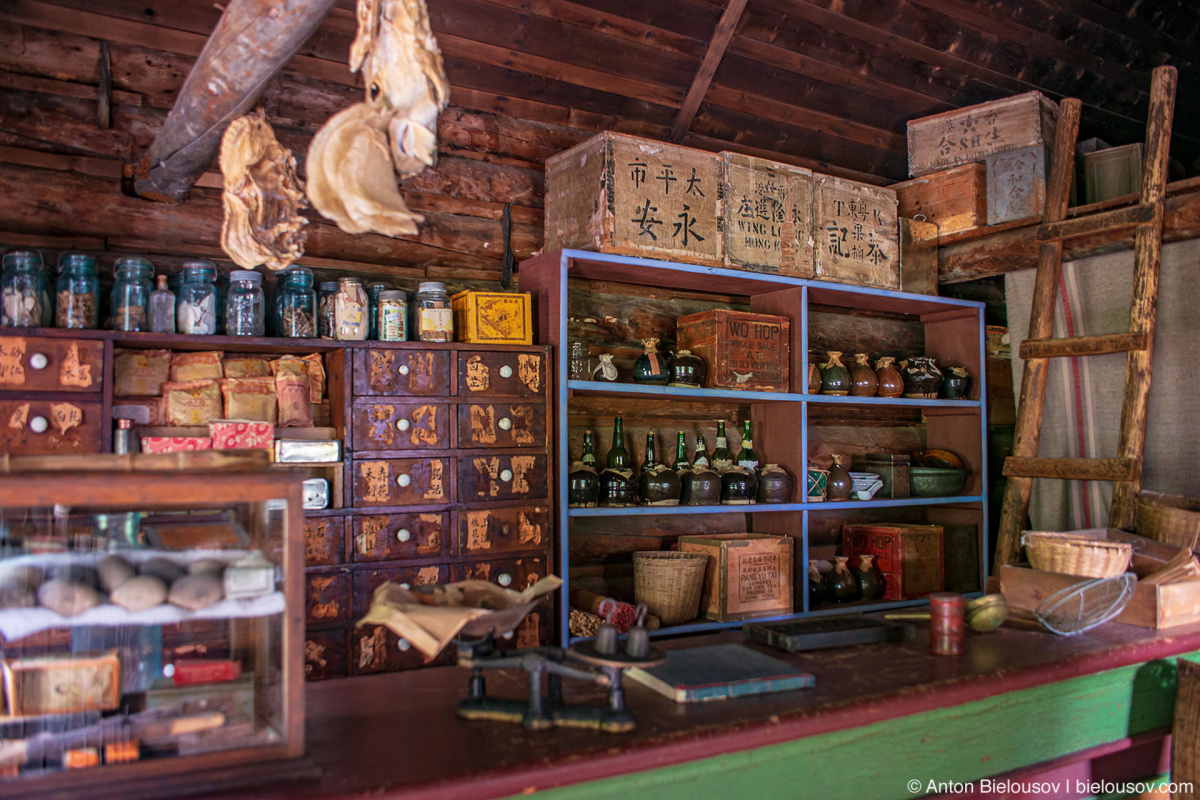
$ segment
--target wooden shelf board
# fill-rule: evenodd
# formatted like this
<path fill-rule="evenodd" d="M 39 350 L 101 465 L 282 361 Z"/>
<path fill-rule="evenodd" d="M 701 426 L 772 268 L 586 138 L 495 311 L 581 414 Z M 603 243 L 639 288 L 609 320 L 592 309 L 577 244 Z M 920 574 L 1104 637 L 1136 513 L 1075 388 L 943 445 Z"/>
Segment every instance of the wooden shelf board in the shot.
<path fill-rule="evenodd" d="M 700 506 L 648 506 L 569 508 L 568 517 L 604 517 L 733 513 L 762 513 L 881 508 L 982 502 L 982 495 L 956 495 L 945 497 L 924 497 L 892 498 L 864 501 L 859 500 L 766 504 Z"/>
<path fill-rule="evenodd" d="M 725 399 L 746 402 L 804 402 L 815 404 L 899 407 L 962 408 L 979 408 L 980 400 L 917 399 L 794 394 L 790 393 L 675 387 L 593 381 L 567 381 L 567 387 L 570 392 L 584 396 L 610 396 L 614 395 L 641 396 L 702 400 Z"/>

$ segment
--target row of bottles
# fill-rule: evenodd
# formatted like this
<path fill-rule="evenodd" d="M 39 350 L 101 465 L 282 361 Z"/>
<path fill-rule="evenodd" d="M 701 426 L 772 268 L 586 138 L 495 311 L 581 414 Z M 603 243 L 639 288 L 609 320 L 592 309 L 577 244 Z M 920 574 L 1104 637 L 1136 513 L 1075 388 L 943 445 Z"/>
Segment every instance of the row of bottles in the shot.
<path fill-rule="evenodd" d="M 655 433 L 647 433 L 645 461 L 636 472 L 630 455 L 624 445 L 623 419 L 617 416 L 614 425 L 613 442 L 601 470 L 594 454 L 591 430 L 585 432 L 581 458 L 572 464 L 569 480 L 569 504 L 573 507 L 625 507 L 635 505 L 661 506 L 772 503 L 790 502 L 792 493 L 792 478 L 786 471 L 774 464 L 761 465 L 753 445 L 749 419 L 744 422 L 741 446 L 736 455 L 729 449 L 724 420 L 718 422 L 716 445 L 712 453 L 708 453 L 703 435 L 698 435 L 695 456 L 689 461 L 685 433 L 678 432 L 674 459 L 670 465 L 658 459 Z"/>
<path fill-rule="evenodd" d="M 848 565 L 848 558 L 843 556 L 835 556 L 833 569 L 822 575 L 818 568 L 818 561 L 809 561 L 808 579 L 809 605 L 810 609 L 826 601 L 833 601 L 839 603 L 851 602 L 859 600 L 869 601 L 881 599 L 885 589 L 883 576 L 870 554 L 863 554 L 858 557 L 858 562 L 852 570 Z"/>

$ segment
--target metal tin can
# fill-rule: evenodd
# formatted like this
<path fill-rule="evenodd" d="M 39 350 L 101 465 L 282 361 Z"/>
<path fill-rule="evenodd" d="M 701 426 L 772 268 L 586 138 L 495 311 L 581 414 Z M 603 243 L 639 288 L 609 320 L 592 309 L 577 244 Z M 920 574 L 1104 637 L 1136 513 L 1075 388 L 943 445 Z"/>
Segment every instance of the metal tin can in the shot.
<path fill-rule="evenodd" d="M 936 592 L 929 595 L 931 620 L 930 635 L 930 651 L 937 655 L 958 655 L 963 652 L 965 635 L 964 630 L 964 598 L 960 593 Z"/>
<path fill-rule="evenodd" d="M 379 293 L 378 302 L 378 340 L 383 341 L 406 341 L 408 337 L 407 333 L 407 294 L 402 291 L 384 291 Z"/>

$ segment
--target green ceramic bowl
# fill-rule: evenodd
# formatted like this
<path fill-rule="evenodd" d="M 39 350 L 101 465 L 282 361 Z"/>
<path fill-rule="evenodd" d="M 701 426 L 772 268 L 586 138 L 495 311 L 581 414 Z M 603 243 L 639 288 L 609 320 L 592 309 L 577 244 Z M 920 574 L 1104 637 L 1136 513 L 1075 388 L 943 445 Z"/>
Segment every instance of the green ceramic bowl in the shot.
<path fill-rule="evenodd" d="M 910 470 L 911 491 L 912 495 L 920 497 L 940 497 L 956 495 L 961 491 L 965 483 L 968 470 L 962 469 L 922 467 L 913 466 Z"/>

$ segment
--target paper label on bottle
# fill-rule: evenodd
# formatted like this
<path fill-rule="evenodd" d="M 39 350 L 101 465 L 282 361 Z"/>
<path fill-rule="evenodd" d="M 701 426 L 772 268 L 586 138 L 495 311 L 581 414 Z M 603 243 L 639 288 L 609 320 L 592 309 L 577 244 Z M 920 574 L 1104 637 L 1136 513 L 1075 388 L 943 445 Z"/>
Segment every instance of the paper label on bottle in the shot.
<path fill-rule="evenodd" d="M 693 467 L 698 467 L 702 466 L 707 467 L 709 466 L 709 461 L 707 457 L 702 455 L 698 455 L 693 462 Z"/>
<path fill-rule="evenodd" d="M 757 469 L 759 461 L 755 460 L 739 460 L 737 463 L 738 466 L 752 471 Z"/>
<path fill-rule="evenodd" d="M 451 309 L 423 309 L 419 310 L 419 328 L 421 333 L 435 332 L 442 333 L 448 333 L 453 331 L 453 314 Z"/>
<path fill-rule="evenodd" d="M 712 468 L 718 471 L 722 471 L 732 466 L 733 464 L 732 460 L 722 459 L 714 459 L 711 464 Z"/>

